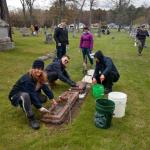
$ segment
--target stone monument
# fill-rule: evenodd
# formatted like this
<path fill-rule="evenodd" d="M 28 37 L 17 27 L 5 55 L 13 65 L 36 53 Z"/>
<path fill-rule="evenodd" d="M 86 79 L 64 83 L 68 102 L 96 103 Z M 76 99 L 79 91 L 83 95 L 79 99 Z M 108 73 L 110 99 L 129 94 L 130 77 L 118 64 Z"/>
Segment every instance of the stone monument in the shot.
<path fill-rule="evenodd" d="M 53 43 L 53 37 L 51 33 L 47 33 L 45 38 L 45 42 L 46 44 L 50 44 Z"/>
<path fill-rule="evenodd" d="M 8 37 L 9 33 L 8 34 L 9 28 L 9 24 L 8 24 L 4 21 L 1 19 L 0 20 L 0 51 L 2 51 L 14 48 L 14 46 L 13 41 L 12 43 L 10 37 Z"/>

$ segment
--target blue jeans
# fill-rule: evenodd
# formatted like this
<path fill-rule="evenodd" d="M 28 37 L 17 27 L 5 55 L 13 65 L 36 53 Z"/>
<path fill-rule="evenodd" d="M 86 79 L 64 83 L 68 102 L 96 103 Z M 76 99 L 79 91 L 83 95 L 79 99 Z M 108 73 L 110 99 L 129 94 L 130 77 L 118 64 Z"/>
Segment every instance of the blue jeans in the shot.
<path fill-rule="evenodd" d="M 90 56 L 90 49 L 88 48 L 82 48 L 83 59 L 86 64 L 87 64 L 87 56 L 89 60 L 91 65 L 93 64 L 93 60 Z"/>

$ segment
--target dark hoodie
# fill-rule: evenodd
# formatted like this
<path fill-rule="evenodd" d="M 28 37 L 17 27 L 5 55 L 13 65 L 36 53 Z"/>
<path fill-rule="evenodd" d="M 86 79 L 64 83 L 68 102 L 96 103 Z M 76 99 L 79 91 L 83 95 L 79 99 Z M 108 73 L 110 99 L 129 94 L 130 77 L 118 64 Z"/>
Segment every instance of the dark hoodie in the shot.
<path fill-rule="evenodd" d="M 96 58 L 100 61 L 98 62 L 97 60 L 96 65 L 95 71 L 93 77 L 96 78 L 96 76 L 100 76 L 98 75 L 103 74 L 104 76 L 108 76 L 107 75 L 112 73 L 113 75 L 113 73 L 118 74 L 119 77 L 119 73 L 117 69 L 113 63 L 111 58 L 104 56 L 101 51 L 97 51 L 94 56 Z"/>
<path fill-rule="evenodd" d="M 49 87 L 45 84 L 44 83 L 38 91 L 36 91 L 36 87 L 37 81 L 33 79 L 33 77 L 28 73 L 27 73 L 23 75 L 15 84 L 11 90 L 9 94 L 9 98 L 12 103 L 14 106 L 18 106 L 19 105 L 19 101 L 17 99 L 14 101 L 12 101 L 12 97 L 18 93 L 21 92 L 25 92 L 29 94 L 31 99 L 31 103 L 37 108 L 41 108 L 42 106 L 42 102 L 41 104 L 40 97 L 38 95 L 39 92 L 41 92 L 41 90 L 47 95 L 49 99 L 53 99 L 53 96 L 54 98 L 52 91 L 48 88 Z"/>
<path fill-rule="evenodd" d="M 74 81 L 71 80 L 69 75 L 65 68 L 65 67 L 61 62 L 61 60 L 60 60 L 53 62 L 53 63 L 48 65 L 45 70 L 47 70 L 45 71 L 49 74 L 51 72 L 56 72 L 58 76 L 58 78 L 62 81 L 67 83 L 71 86 L 75 86 L 76 85 Z"/>

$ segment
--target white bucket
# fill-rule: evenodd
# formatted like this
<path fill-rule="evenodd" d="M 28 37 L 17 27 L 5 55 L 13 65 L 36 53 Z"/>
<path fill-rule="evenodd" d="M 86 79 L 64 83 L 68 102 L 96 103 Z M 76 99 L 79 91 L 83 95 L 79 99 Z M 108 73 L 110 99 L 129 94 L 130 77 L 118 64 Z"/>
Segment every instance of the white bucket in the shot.
<path fill-rule="evenodd" d="M 87 71 L 87 75 L 92 76 L 93 76 L 94 72 L 94 69 L 91 69 Z"/>
<path fill-rule="evenodd" d="M 113 101 L 115 104 L 114 117 L 119 118 L 120 118 L 124 116 L 125 116 L 125 111 L 127 99 L 127 95 L 125 93 L 119 92 L 110 92 L 108 95 L 108 99 Z"/>
<path fill-rule="evenodd" d="M 84 78 L 82 80 L 82 82 L 90 83 L 91 85 L 92 81 L 92 76 L 89 76 L 88 75 L 84 76 Z"/>

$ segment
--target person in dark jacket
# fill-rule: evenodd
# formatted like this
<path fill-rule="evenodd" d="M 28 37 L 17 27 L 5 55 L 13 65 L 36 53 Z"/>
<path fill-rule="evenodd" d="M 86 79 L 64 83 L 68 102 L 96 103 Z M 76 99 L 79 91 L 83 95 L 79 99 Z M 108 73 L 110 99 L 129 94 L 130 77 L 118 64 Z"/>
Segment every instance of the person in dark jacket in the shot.
<path fill-rule="evenodd" d="M 54 34 L 54 38 L 56 43 L 57 57 L 59 59 L 61 59 L 63 55 L 67 54 L 66 53 L 66 49 L 67 49 L 69 44 L 68 35 L 68 31 L 66 27 L 66 20 L 62 20 L 61 24 L 59 24 L 59 25 L 55 30 Z"/>
<path fill-rule="evenodd" d="M 76 83 L 70 79 L 70 77 L 67 71 L 66 70 L 67 64 L 68 64 L 70 59 L 69 56 L 65 55 L 61 58 L 62 59 L 56 61 L 51 64 L 48 65 L 45 70 L 47 72 L 49 83 L 52 84 L 58 79 L 59 79 L 64 82 L 70 85 L 71 86 L 76 86 Z"/>
<path fill-rule="evenodd" d="M 111 58 L 104 56 L 102 52 L 101 51 L 97 51 L 94 56 L 95 59 L 96 57 L 96 65 L 93 77 L 93 83 L 99 83 L 104 85 L 105 91 L 106 94 L 112 91 L 113 82 L 117 82 L 118 81 L 120 76 L 118 71 L 117 70 L 117 69 L 113 63 Z"/>
<path fill-rule="evenodd" d="M 22 107 L 29 121 L 30 126 L 34 129 L 39 129 L 40 127 L 39 121 L 37 120 L 36 119 L 34 114 L 32 110 L 31 104 L 32 104 L 41 112 L 49 112 L 47 109 L 42 106 L 42 103 L 46 102 L 47 98 L 52 99 L 52 102 L 55 106 L 57 103 L 54 99 L 53 93 L 52 92 L 48 87 L 46 83 L 47 76 L 43 70 L 44 68 L 44 62 L 41 60 L 35 60 L 33 63 L 32 68 L 31 70 L 22 76 L 20 78 L 13 87 L 9 94 L 9 98 L 12 104 L 13 105 L 17 107 L 19 105 Z M 45 94 L 45 95 L 41 93 L 41 89 Z"/>
<path fill-rule="evenodd" d="M 150 36 L 149 35 L 148 31 L 145 29 L 145 25 L 143 25 L 137 30 L 136 39 L 137 37 L 138 47 L 138 55 L 141 56 L 141 54 L 145 45 L 146 37 Z"/>

